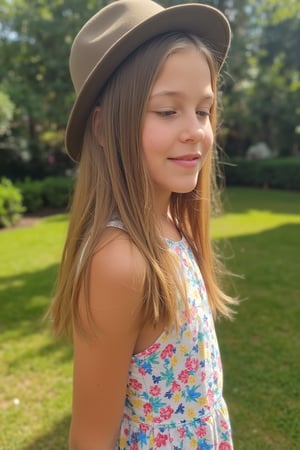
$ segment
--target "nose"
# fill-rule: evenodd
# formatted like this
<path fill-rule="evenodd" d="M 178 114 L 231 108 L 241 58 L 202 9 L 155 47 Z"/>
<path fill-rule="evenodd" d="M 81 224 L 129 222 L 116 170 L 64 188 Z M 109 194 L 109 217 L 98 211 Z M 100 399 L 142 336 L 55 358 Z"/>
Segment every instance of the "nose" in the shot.
<path fill-rule="evenodd" d="M 180 140 L 183 142 L 190 142 L 195 143 L 201 141 L 204 135 L 204 124 L 200 122 L 199 117 L 194 114 L 188 117 L 187 117 L 183 124 L 180 134 Z"/>

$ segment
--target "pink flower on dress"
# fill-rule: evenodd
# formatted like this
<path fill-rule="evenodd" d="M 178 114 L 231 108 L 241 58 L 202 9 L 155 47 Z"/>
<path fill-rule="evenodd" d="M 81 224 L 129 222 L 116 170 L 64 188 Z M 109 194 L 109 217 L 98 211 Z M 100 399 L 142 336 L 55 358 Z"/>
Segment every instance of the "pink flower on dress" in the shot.
<path fill-rule="evenodd" d="M 214 392 L 210 389 L 209 389 L 207 394 L 209 405 L 210 406 L 212 406 L 214 403 Z"/>
<path fill-rule="evenodd" d="M 221 442 L 218 448 L 218 450 L 232 450 L 232 448 L 230 444 L 230 443 L 224 441 L 222 442 Z"/>
<path fill-rule="evenodd" d="M 199 426 L 196 430 L 196 433 L 197 437 L 202 438 L 206 435 L 206 427 L 202 425 L 202 427 L 200 424 Z"/>
<path fill-rule="evenodd" d="M 226 430 L 228 430 L 228 424 L 225 420 L 221 420 L 220 423 L 222 428 Z"/>
<path fill-rule="evenodd" d="M 139 367 L 138 370 L 141 375 L 145 376 L 147 374 L 146 370 L 142 367 Z"/>
<path fill-rule="evenodd" d="M 172 415 L 174 411 L 169 404 L 167 407 L 163 408 L 160 409 L 160 417 L 166 420 L 168 420 Z"/>
<path fill-rule="evenodd" d="M 135 390 L 137 390 L 137 391 L 142 389 L 142 384 L 137 381 L 136 379 L 132 378 L 130 380 L 129 378 L 129 383 L 128 383 L 130 387 L 131 387 Z"/>
<path fill-rule="evenodd" d="M 179 428 L 178 430 L 179 434 L 179 436 L 181 439 L 185 438 L 186 432 L 185 428 L 181 427 L 183 428 Z"/>
<path fill-rule="evenodd" d="M 199 360 L 197 358 L 193 358 L 189 357 L 186 359 L 185 366 L 189 371 L 197 371 L 197 370 L 199 367 Z"/>
<path fill-rule="evenodd" d="M 158 350 L 161 344 L 157 343 L 154 343 L 144 352 L 148 354 L 146 355 L 151 355 L 153 353 L 157 350 Z"/>
<path fill-rule="evenodd" d="M 132 443 L 130 446 L 130 450 L 138 450 L 138 444 L 136 443 Z"/>
<path fill-rule="evenodd" d="M 149 425 L 147 424 L 142 424 L 144 423 L 140 424 L 140 428 L 143 434 L 144 433 L 145 433 L 149 431 Z"/>
<path fill-rule="evenodd" d="M 148 403 L 145 403 L 143 407 L 145 415 L 152 412 L 152 407 L 151 403 L 147 402 Z"/>
<path fill-rule="evenodd" d="M 149 391 L 152 396 L 156 396 L 160 395 L 161 391 L 161 388 L 157 385 L 153 386 L 151 386 Z"/>
<path fill-rule="evenodd" d="M 159 417 L 154 417 L 153 419 L 153 423 L 157 423 L 158 424 L 162 423 L 162 419 Z"/>
<path fill-rule="evenodd" d="M 171 385 L 171 389 L 170 389 L 172 393 L 177 392 L 175 391 L 180 391 L 181 389 L 181 388 L 180 384 L 175 381 L 173 381 Z"/>
<path fill-rule="evenodd" d="M 184 370 L 179 373 L 178 378 L 179 380 L 186 384 L 188 381 L 189 376 L 189 372 L 188 370 Z"/>
<path fill-rule="evenodd" d="M 168 344 L 162 351 L 160 357 L 162 358 L 160 359 L 164 359 L 168 357 L 171 358 L 174 352 L 174 346 L 172 344 Z"/>
<path fill-rule="evenodd" d="M 153 343 L 150 347 L 143 351 L 139 354 L 139 357 L 146 357 L 150 355 L 155 352 L 159 348 L 161 344 L 159 343 Z"/>
<path fill-rule="evenodd" d="M 204 382 L 206 378 L 206 373 L 205 372 L 201 372 L 201 382 Z"/>
<path fill-rule="evenodd" d="M 159 448 L 166 445 L 168 437 L 166 434 L 158 433 L 158 434 L 155 438 L 155 443 L 158 448 Z"/>

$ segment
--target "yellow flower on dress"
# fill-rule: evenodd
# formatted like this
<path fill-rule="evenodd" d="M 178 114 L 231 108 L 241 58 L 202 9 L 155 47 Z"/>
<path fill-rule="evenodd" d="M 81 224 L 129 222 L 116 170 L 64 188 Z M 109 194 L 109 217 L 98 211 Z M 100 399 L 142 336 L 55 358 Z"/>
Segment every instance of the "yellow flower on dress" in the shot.
<path fill-rule="evenodd" d="M 192 336 L 192 334 L 191 329 L 190 331 L 189 329 L 185 331 L 184 336 L 187 338 L 191 338 Z"/>
<path fill-rule="evenodd" d="M 190 420 L 191 419 L 195 418 L 196 415 L 195 410 L 193 407 L 188 407 L 187 410 L 187 416 Z"/>
<path fill-rule="evenodd" d="M 166 342 L 168 337 L 167 333 L 164 333 L 162 336 L 161 340 L 162 342 Z"/>
<path fill-rule="evenodd" d="M 148 413 L 147 415 L 146 413 L 145 420 L 146 418 L 146 423 L 152 423 L 153 421 L 153 415 L 152 413 Z"/>
<path fill-rule="evenodd" d="M 175 391 L 173 398 L 174 402 L 179 403 L 181 401 L 182 397 L 181 393 L 182 392 L 178 391 L 176 393 Z"/>
<path fill-rule="evenodd" d="M 143 404 L 142 400 L 137 398 L 136 398 L 132 400 L 132 403 L 135 408 L 141 408 Z"/>
<path fill-rule="evenodd" d="M 190 441 L 190 448 L 198 448 L 198 444 L 196 438 L 194 437 L 192 437 Z"/>
<path fill-rule="evenodd" d="M 202 407 L 206 405 L 208 405 L 208 399 L 205 397 L 200 397 L 197 401 L 197 405 L 200 407 Z"/>
<path fill-rule="evenodd" d="M 196 379 L 195 375 L 190 375 L 188 379 L 188 383 L 191 385 L 195 385 L 196 383 Z"/>
<path fill-rule="evenodd" d="M 171 359 L 171 367 L 175 367 L 178 363 L 178 358 L 175 354 Z"/>
<path fill-rule="evenodd" d="M 202 342 L 198 344 L 198 350 L 199 356 L 202 358 L 200 359 L 205 359 L 205 353 L 206 355 L 205 348 L 204 342 L 203 344 Z"/>
<path fill-rule="evenodd" d="M 186 345 L 181 344 L 179 347 L 180 354 L 184 354 L 188 352 L 188 349 Z"/>
<path fill-rule="evenodd" d="M 119 445 L 120 449 L 123 450 L 123 449 L 125 450 L 126 448 L 126 438 L 125 436 L 121 436 L 120 438 Z"/>

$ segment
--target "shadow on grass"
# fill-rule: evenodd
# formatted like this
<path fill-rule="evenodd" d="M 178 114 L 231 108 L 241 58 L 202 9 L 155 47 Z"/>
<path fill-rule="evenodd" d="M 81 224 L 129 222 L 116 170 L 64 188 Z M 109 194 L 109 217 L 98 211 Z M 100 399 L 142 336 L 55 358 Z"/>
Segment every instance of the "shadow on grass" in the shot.
<path fill-rule="evenodd" d="M 71 416 L 68 415 L 54 425 L 51 430 L 47 433 L 41 436 L 36 438 L 33 442 L 26 446 L 21 448 L 20 450 L 68 450 L 68 438 Z"/>
<path fill-rule="evenodd" d="M 9 330 L 13 329 L 18 330 L 20 335 L 34 332 L 45 326 L 42 319 L 48 305 L 49 299 L 51 296 L 59 265 L 55 264 L 37 271 L 21 273 L 17 275 L 6 277 L 0 277 L 1 292 L 0 313 L 0 326 L 2 330 Z"/>
<path fill-rule="evenodd" d="M 25 272 L 14 276 L 6 277 L 0 277 L 1 294 L 0 309 L 0 329 L 1 333 L 8 332 L 15 339 L 21 339 L 26 336 L 32 336 L 50 329 L 49 323 L 44 318 L 51 296 L 59 265 L 55 264 L 34 272 Z M 37 356 L 46 356 L 56 350 L 58 346 L 64 349 L 63 354 L 60 355 L 60 361 L 70 360 L 72 354 L 71 347 L 64 342 L 52 338 L 49 343 L 38 348 L 29 349 L 23 353 L 22 360 L 17 357 L 15 361 L 11 360 L 11 366 L 16 365 L 21 365 L 24 360 Z"/>

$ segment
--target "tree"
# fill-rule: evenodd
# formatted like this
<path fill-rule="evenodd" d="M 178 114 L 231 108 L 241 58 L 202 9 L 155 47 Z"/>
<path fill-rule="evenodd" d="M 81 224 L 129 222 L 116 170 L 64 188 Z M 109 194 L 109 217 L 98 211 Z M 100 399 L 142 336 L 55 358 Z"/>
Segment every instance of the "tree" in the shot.
<path fill-rule="evenodd" d="M 55 0 L 51 2 L 44 0 L 5 0 L 1 7 L 2 20 L 0 30 L 1 43 L 0 48 L 1 61 L 5 62 L 0 68 L 0 76 L 3 88 L 16 105 L 15 118 L 18 125 L 14 132 L 27 141 L 28 153 L 31 159 L 37 161 L 45 161 L 49 154 L 61 149 L 63 145 L 64 126 L 74 98 L 69 74 L 68 61 L 71 44 L 78 30 L 86 20 L 99 6 L 99 1 L 95 0 Z M 18 151 L 18 144 L 16 140 L 15 151 Z"/>
<path fill-rule="evenodd" d="M 0 91 L 0 136 L 4 135 L 9 131 L 10 127 L 11 119 L 12 121 L 15 106 L 14 105 L 11 101 L 9 97 L 3 92 Z"/>
<path fill-rule="evenodd" d="M 299 117 L 300 91 L 298 47 L 300 40 L 300 29 L 299 22 L 300 0 L 291 0 L 287 3 L 279 0 L 211 0 L 206 3 L 223 10 L 230 21 L 233 33 L 232 45 L 227 63 L 223 69 L 223 81 L 221 86 L 224 108 L 221 141 L 229 155 L 243 155 L 250 144 L 263 140 L 280 154 L 289 154 L 299 149 Z M 109 0 L 56 0 L 49 2 L 44 0 L 2 0 L 0 7 L 1 20 L 0 27 L 0 88 L 11 100 L 14 105 L 14 120 L 10 122 L 12 129 L 14 152 L 27 156 L 40 167 L 50 157 L 60 158 L 66 121 L 74 99 L 74 95 L 69 75 L 68 62 L 70 46 L 78 30 L 95 11 L 111 1 Z M 156 0 L 165 7 L 184 2 L 184 0 Z M 192 0 L 184 3 L 196 2 Z"/>

